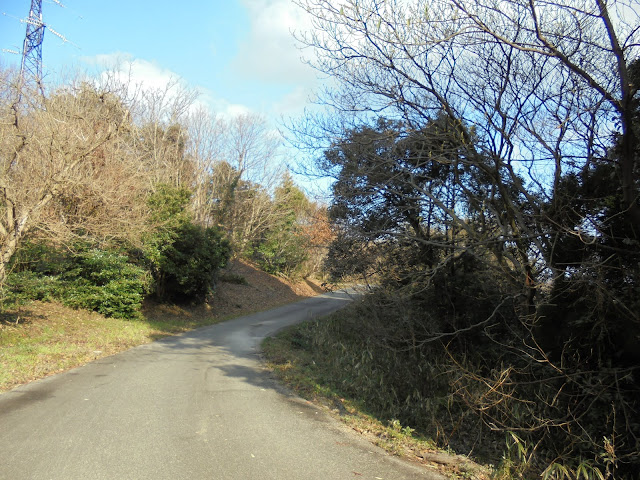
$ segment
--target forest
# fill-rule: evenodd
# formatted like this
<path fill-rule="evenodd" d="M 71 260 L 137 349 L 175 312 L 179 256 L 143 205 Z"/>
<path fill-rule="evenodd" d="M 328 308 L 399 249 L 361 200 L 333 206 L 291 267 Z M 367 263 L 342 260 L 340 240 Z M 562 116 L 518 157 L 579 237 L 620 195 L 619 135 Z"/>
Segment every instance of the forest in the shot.
<path fill-rule="evenodd" d="M 289 278 L 304 277 L 317 270 L 330 236 L 325 207 L 310 201 L 277 160 L 280 136 L 268 128 L 265 117 L 252 113 L 224 119 L 197 105 L 195 92 L 177 83 L 155 90 L 120 82 L 112 73 L 96 78 L 83 78 L 53 86 L 25 81 L 18 72 L 4 68 L 0 73 L 0 281 L 2 309 L 30 300 L 55 300 L 74 308 L 83 308 L 118 318 L 137 318 L 144 300 L 185 304 L 204 301 L 215 288 L 218 273 L 231 258 L 245 258 L 267 272 Z"/>

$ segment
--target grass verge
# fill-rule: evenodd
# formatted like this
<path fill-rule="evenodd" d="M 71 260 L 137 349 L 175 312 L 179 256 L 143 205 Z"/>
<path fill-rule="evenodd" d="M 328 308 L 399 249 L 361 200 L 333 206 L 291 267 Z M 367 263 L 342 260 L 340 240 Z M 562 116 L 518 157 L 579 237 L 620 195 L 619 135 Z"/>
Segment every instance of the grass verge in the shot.
<path fill-rule="evenodd" d="M 0 316 L 0 393 L 22 384 L 84 364 L 95 359 L 114 354 L 132 347 L 153 341 L 162 337 L 217 323 L 230 317 L 214 315 L 204 307 L 188 308 L 155 305 L 147 308 L 141 320 L 125 320 L 105 317 L 95 312 L 71 309 L 54 302 L 39 302 L 35 301 L 3 312 Z M 241 310 L 237 315 L 245 313 Z"/>
<path fill-rule="evenodd" d="M 340 386 L 344 379 L 339 372 L 329 367 L 307 339 L 316 322 L 309 322 L 285 329 L 276 336 L 266 339 L 262 345 L 263 355 L 267 366 L 277 378 L 304 399 L 312 401 L 329 411 L 371 442 L 393 454 L 422 464 L 428 468 L 436 470 L 452 479 L 485 480 L 489 478 L 488 470 L 472 462 L 465 457 L 439 449 L 432 440 L 417 435 L 413 429 L 401 425 L 399 421 L 393 420 L 384 423 L 369 412 L 363 399 L 345 395 Z"/>
<path fill-rule="evenodd" d="M 186 307 L 148 302 L 144 306 L 139 320 L 127 320 L 108 318 L 94 312 L 72 309 L 55 302 L 31 301 L 0 309 L 0 392 L 6 391 L 18 385 L 79 366 L 91 361 L 167 336 L 218 323 L 233 318 L 273 308 L 311 296 L 321 291 L 315 284 L 308 281 L 303 285 L 287 282 L 260 271 L 250 265 L 240 261 L 233 261 L 224 272 L 216 292 L 210 299 L 210 304 Z"/>

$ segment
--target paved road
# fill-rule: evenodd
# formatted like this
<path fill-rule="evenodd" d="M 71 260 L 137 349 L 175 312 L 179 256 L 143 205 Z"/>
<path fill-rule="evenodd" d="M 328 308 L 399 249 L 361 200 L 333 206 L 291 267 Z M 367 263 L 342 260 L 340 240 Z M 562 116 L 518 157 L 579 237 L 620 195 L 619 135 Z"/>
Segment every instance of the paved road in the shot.
<path fill-rule="evenodd" d="M 350 300 L 344 293 L 333 293 L 155 342 L 13 390 L 0 395 L 0 479 L 61 479 L 68 480 L 110 479 L 278 479 L 439 479 L 431 472 L 387 455 L 309 404 L 286 393 L 261 369 L 257 349 L 261 340 L 284 326 L 335 310 Z"/>

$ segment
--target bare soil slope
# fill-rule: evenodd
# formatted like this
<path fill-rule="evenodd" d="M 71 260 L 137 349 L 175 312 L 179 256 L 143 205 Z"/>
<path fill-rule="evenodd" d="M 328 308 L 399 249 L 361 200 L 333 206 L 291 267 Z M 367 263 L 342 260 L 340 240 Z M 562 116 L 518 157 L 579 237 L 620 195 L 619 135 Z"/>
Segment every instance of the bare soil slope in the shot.
<path fill-rule="evenodd" d="M 305 280 L 297 282 L 291 282 L 286 279 L 270 275 L 243 261 L 235 260 L 223 271 L 215 293 L 210 300 L 210 306 L 216 315 L 225 315 L 263 310 L 289 303 L 322 293 L 321 287 L 312 280 Z M 246 284 L 230 282 L 235 278 L 244 279 Z"/>

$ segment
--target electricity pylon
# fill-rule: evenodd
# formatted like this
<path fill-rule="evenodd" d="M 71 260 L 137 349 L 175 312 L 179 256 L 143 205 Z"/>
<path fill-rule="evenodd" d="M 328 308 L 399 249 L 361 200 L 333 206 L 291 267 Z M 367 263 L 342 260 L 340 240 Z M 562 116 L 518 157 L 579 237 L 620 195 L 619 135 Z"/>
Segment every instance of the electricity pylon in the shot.
<path fill-rule="evenodd" d="M 27 24 L 26 33 L 23 45 L 21 69 L 21 76 L 22 80 L 33 79 L 39 84 L 42 79 L 42 45 L 45 28 L 64 42 L 68 42 L 65 36 L 56 31 L 44 23 L 42 15 L 42 0 L 31 0 L 31 6 L 29 16 L 25 19 L 21 19 L 20 21 Z M 51 1 L 64 9 L 64 5 L 58 0 Z"/>
<path fill-rule="evenodd" d="M 27 76 L 33 79 L 38 83 L 42 80 L 42 43 L 44 35 L 45 25 L 42 19 L 42 0 L 32 0 L 29 15 L 24 21 L 27 25 L 26 30 L 26 34 L 23 45 L 21 69 L 21 78 L 26 81 Z"/>

